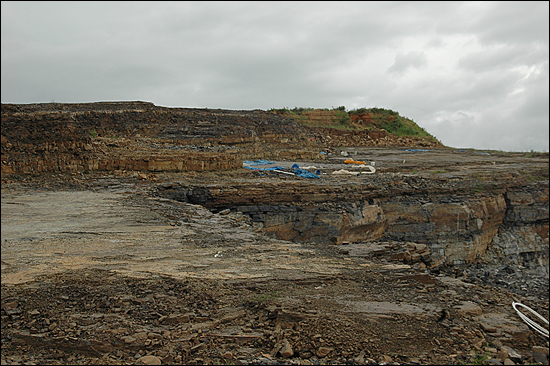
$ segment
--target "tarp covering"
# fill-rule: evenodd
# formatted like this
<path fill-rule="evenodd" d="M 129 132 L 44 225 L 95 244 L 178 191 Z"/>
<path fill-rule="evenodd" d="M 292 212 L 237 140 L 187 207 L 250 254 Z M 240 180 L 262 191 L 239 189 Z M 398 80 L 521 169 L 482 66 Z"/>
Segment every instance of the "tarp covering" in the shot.
<path fill-rule="evenodd" d="M 292 172 L 296 174 L 297 176 L 307 178 L 315 178 L 319 179 L 321 178 L 317 175 L 313 173 L 303 169 L 298 168 L 294 168 Z"/>
<path fill-rule="evenodd" d="M 266 171 L 282 170 L 285 168 L 283 167 L 274 167 L 264 168 L 260 168 L 249 166 L 242 166 L 245 168 L 253 170 Z"/>
<path fill-rule="evenodd" d="M 292 173 L 283 171 L 285 168 L 281 166 L 267 167 L 261 168 L 256 166 L 265 165 L 276 164 L 273 162 L 261 159 L 253 161 L 243 161 L 243 167 L 251 170 L 260 171 L 276 171 L 280 173 L 295 175 L 300 177 L 309 178 L 315 178 L 319 179 L 321 177 L 318 175 L 310 172 L 306 170 L 302 169 L 295 163 L 292 167 Z M 315 168 L 313 165 L 307 168 Z M 319 174 L 321 172 L 318 170 Z"/>
<path fill-rule="evenodd" d="M 363 161 L 357 161 L 351 158 L 348 159 L 343 162 L 347 164 L 363 164 L 363 165 L 367 163 Z"/>
<path fill-rule="evenodd" d="M 248 166 L 263 165 L 274 164 L 274 162 L 269 161 L 261 159 L 257 159 L 259 160 L 251 161 L 243 161 L 243 165 Z"/>

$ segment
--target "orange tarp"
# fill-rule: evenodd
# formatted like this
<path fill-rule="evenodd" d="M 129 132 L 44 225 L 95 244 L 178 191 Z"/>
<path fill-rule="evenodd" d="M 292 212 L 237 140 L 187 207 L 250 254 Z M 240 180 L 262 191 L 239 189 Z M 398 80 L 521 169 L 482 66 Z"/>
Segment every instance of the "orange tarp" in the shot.
<path fill-rule="evenodd" d="M 344 163 L 349 164 L 366 164 L 366 162 L 360 161 L 356 161 L 351 158 L 348 159 L 344 161 L 346 162 Z"/>

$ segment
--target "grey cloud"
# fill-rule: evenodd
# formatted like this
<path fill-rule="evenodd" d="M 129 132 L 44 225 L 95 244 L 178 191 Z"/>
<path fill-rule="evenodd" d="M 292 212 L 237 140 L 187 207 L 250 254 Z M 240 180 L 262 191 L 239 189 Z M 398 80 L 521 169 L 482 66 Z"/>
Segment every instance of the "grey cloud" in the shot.
<path fill-rule="evenodd" d="M 396 55 L 394 63 L 388 68 L 387 72 L 392 73 L 401 73 L 405 72 L 408 68 L 419 68 L 427 65 L 428 60 L 425 52 L 411 51 L 405 54 L 399 51 Z"/>
<path fill-rule="evenodd" d="M 477 18 L 478 20 L 472 27 L 471 31 L 474 31 L 482 42 L 488 44 L 494 43 L 515 44 L 548 43 L 549 37 L 549 2 L 535 1 L 521 1 L 519 2 L 492 2 L 485 4 L 488 8 Z"/>
<path fill-rule="evenodd" d="M 432 39 L 426 44 L 427 49 L 428 48 L 439 48 L 443 46 L 444 46 L 445 43 L 441 38 L 437 37 Z"/>
<path fill-rule="evenodd" d="M 438 34 L 444 35 L 455 34 L 474 35 L 483 45 L 498 44 L 523 44 L 535 42 L 548 43 L 549 35 L 548 31 L 549 9 L 549 3 L 537 1 L 505 2 L 447 2 L 445 7 L 440 16 L 433 16 L 433 25 Z"/>
<path fill-rule="evenodd" d="M 548 51 L 541 48 L 534 48 L 528 45 L 523 45 L 514 47 L 508 45 L 495 48 L 488 48 L 482 51 L 474 52 L 462 57 L 458 61 L 458 66 L 468 71 L 481 72 L 489 70 L 503 69 L 521 65 L 526 65 L 530 66 L 537 61 L 548 57 Z"/>

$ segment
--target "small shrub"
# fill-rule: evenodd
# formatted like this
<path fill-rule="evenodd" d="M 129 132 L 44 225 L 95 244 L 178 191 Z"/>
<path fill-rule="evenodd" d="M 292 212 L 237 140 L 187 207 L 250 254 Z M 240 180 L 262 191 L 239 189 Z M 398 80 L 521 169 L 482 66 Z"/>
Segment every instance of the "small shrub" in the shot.
<path fill-rule="evenodd" d="M 257 296 L 253 299 L 253 302 L 260 303 L 268 303 L 280 297 L 279 291 L 274 292 L 276 293 L 265 294 Z"/>

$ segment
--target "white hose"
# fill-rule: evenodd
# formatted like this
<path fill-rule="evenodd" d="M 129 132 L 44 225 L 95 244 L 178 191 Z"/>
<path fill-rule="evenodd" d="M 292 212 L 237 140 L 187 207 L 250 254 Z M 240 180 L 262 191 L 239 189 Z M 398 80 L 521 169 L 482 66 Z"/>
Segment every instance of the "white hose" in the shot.
<path fill-rule="evenodd" d="M 274 170 L 275 172 L 282 173 L 290 175 L 295 175 L 294 173 L 290 172 L 288 172 L 280 170 Z"/>
<path fill-rule="evenodd" d="M 527 306 L 520 303 L 513 302 L 512 305 L 522 320 L 535 330 L 540 333 L 544 336 L 548 338 L 549 336 L 549 330 L 544 328 L 520 312 L 516 306 L 521 306 L 525 308 L 534 314 L 548 325 L 549 324 L 548 320 L 547 320 L 538 313 L 532 309 Z"/>
<path fill-rule="evenodd" d="M 373 167 L 375 166 L 366 165 L 366 167 L 371 171 L 369 172 L 361 172 L 364 173 L 371 174 L 376 172 L 376 168 Z"/>

